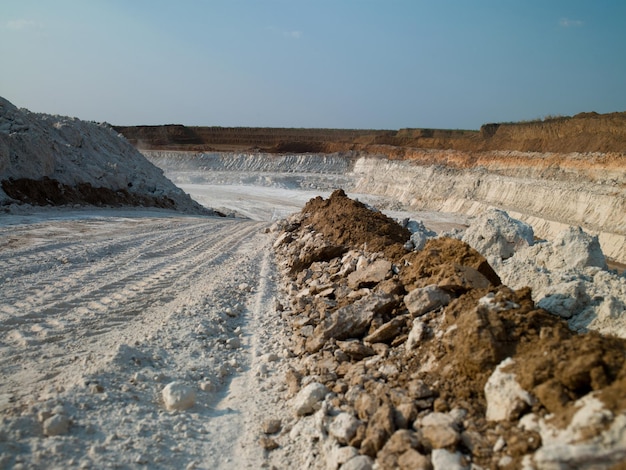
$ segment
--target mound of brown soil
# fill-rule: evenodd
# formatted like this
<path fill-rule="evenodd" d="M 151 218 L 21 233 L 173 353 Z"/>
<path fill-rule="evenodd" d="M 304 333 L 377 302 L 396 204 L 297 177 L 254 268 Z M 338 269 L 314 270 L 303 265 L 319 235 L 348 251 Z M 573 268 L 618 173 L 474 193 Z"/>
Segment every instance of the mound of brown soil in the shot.
<path fill-rule="evenodd" d="M 403 258 L 404 267 L 399 275 L 407 291 L 435 283 L 440 286 L 447 286 L 452 290 L 468 291 L 472 285 L 465 286 L 461 279 L 471 277 L 472 272 L 468 268 L 476 271 L 487 279 L 492 285 L 497 286 L 501 284 L 499 277 L 491 267 L 485 258 L 467 244 L 458 240 L 449 238 L 429 239 L 422 250 L 406 254 Z"/>
<path fill-rule="evenodd" d="M 403 244 L 409 240 L 410 232 L 392 219 L 381 213 L 373 211 L 362 203 L 348 198 L 344 191 L 340 189 L 333 192 L 329 198 L 325 200 L 320 197 L 310 200 L 302 210 L 303 217 L 302 224 L 310 224 L 315 231 L 323 234 L 331 243 L 354 249 L 364 249 L 370 252 L 384 252 L 387 257 L 393 260 L 405 254 Z"/>

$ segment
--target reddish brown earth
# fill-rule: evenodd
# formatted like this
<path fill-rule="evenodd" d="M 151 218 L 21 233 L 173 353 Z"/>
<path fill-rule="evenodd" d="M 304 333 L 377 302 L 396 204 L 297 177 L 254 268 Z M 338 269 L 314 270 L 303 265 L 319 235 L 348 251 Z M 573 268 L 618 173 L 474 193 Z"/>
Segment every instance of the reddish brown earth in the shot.
<path fill-rule="evenodd" d="M 614 152 L 621 153 L 626 151 L 626 112 L 605 114 L 591 112 L 578 114 L 572 117 L 561 117 L 518 123 L 484 124 L 479 131 L 467 130 L 418 129 L 382 130 L 322 129 L 226 127 L 196 127 L 177 125 L 151 126 L 118 126 L 114 128 L 140 149 L 203 151 L 261 150 L 265 152 L 314 153 L 327 153 L 353 150 L 375 154 L 381 153 L 389 157 L 411 158 L 409 149 L 414 148 L 446 150 L 450 149 L 470 152 L 500 150 L 565 153 L 576 152 Z"/>

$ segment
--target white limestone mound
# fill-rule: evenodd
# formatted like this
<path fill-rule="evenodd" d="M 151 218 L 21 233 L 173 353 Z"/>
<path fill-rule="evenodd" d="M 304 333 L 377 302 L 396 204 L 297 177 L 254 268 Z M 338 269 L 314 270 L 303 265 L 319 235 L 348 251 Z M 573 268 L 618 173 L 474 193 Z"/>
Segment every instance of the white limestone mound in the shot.
<path fill-rule="evenodd" d="M 526 224 L 511 218 L 504 211 L 493 209 L 475 219 L 461 238 L 486 257 L 505 285 L 515 288 L 531 287 L 536 305 L 567 320 L 573 330 L 581 332 L 593 330 L 626 338 L 626 278 L 608 270 L 605 258 L 597 237 L 584 232 L 580 227 L 570 227 L 561 233 L 553 240 L 533 243 L 532 228 Z"/>
<path fill-rule="evenodd" d="M 583 231 L 581 227 L 568 227 L 570 228 L 560 233 L 552 243 L 554 253 L 548 260 L 548 267 L 552 269 L 557 269 L 561 268 L 570 269 L 581 269 L 594 266 L 603 269 L 607 269 L 606 261 L 601 249 L 597 235 L 593 236 Z"/>
<path fill-rule="evenodd" d="M 165 407 L 171 411 L 182 411 L 190 408 L 195 404 L 196 398 L 195 390 L 183 382 L 175 381 L 168 384 L 162 391 L 162 396 Z"/>
<path fill-rule="evenodd" d="M 532 246 L 534 241 L 534 231 L 530 225 L 512 218 L 503 210 L 492 208 L 475 218 L 462 236 L 462 240 L 481 253 L 492 265 L 496 265 L 501 261 L 509 258 L 514 255 L 517 250 L 523 247 Z"/>
<path fill-rule="evenodd" d="M 151 163 L 122 136 L 116 133 L 109 124 L 82 121 L 76 118 L 33 113 L 24 109 L 19 109 L 0 96 L 0 181 L 27 179 L 41 181 L 44 177 L 73 188 L 85 183 L 95 188 L 104 188 L 116 191 L 125 191 L 138 197 L 173 201 L 173 208 L 194 213 L 209 213 L 163 175 L 163 171 Z M 0 205 L 13 204 L 15 200 L 7 195 L 0 186 Z"/>

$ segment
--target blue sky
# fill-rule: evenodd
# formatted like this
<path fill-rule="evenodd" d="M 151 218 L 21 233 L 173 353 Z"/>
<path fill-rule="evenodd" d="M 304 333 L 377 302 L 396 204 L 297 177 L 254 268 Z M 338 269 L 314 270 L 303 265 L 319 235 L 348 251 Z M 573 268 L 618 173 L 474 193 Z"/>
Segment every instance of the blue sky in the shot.
<path fill-rule="evenodd" d="M 231 0 L 54 0 L 4 0 L 0 5 L 0 95 L 22 108 L 123 125 L 178 123 L 189 125 L 364 128 L 393 129 L 412 127 L 478 129 L 483 123 L 534 119 L 550 115 L 571 115 L 585 111 L 607 112 L 626 111 L 626 1 L 622 0 Z"/>

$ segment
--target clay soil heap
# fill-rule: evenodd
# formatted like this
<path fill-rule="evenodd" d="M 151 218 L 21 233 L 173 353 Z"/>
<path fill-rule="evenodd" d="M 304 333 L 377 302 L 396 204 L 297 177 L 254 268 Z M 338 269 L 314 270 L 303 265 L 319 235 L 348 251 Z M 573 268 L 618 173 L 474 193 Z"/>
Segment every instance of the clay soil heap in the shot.
<path fill-rule="evenodd" d="M 405 244 L 410 234 L 397 223 L 336 191 L 328 200 L 314 199 L 299 213 L 284 223 L 275 248 L 288 284 L 283 314 L 290 318 L 293 329 L 293 350 L 298 358 L 286 378 L 295 403 L 318 403 L 295 411 L 304 420 L 313 412 L 318 425 L 319 455 L 331 468 L 378 464 L 380 468 L 464 468 L 472 463 L 488 468 L 566 468 L 609 468 L 626 458 L 626 340 L 591 333 L 578 335 L 569 330 L 566 322 L 535 306 L 528 288 L 515 291 L 503 285 L 484 257 L 461 241 L 448 238 L 430 239 L 421 251 L 406 252 Z M 317 398 L 308 395 L 314 387 L 323 391 Z"/>

